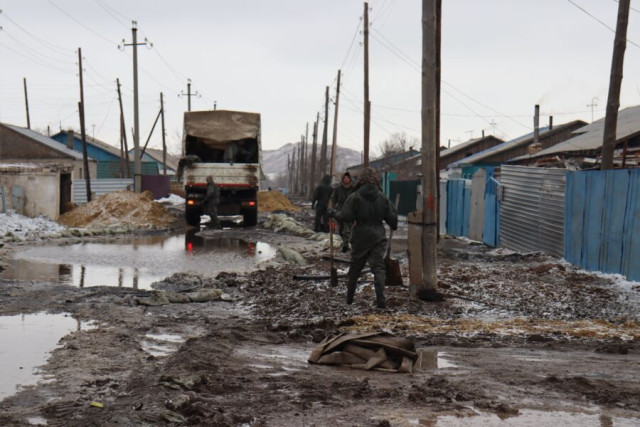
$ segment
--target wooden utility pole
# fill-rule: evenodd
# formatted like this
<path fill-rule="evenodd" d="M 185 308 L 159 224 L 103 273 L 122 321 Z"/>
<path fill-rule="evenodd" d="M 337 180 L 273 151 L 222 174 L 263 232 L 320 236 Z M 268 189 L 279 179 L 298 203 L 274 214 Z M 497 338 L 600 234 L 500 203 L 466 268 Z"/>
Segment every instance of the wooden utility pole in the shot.
<path fill-rule="evenodd" d="M 326 86 L 325 95 L 325 104 L 324 125 L 323 130 L 321 150 L 320 167 L 320 175 L 321 179 L 326 174 L 327 170 L 327 154 L 328 134 L 328 121 L 329 99 L 329 86 Z"/>
<path fill-rule="evenodd" d="M 441 36 L 442 14 L 442 0 L 436 0 L 436 85 L 437 87 L 436 96 L 436 156 L 435 179 L 437 191 L 436 216 L 437 220 L 436 230 L 438 241 L 440 240 L 440 226 L 441 222 L 440 213 L 440 202 L 441 198 L 440 185 L 440 167 L 441 163 L 440 156 L 441 137 L 440 132 L 441 125 L 440 121 L 441 93 Z"/>
<path fill-rule="evenodd" d="M 304 163 L 304 146 L 305 144 L 304 139 L 304 135 L 301 135 L 300 139 L 299 150 L 298 157 L 299 155 L 298 170 L 298 174 L 297 172 L 299 182 L 298 187 L 298 192 L 301 196 L 304 192 L 304 177 L 303 173 Z"/>
<path fill-rule="evenodd" d="M 165 128 L 165 118 L 164 109 L 163 94 L 161 91 L 160 95 L 161 113 L 161 125 L 162 135 L 163 157 L 163 161 L 164 175 L 167 175 L 167 151 L 166 147 Z"/>
<path fill-rule="evenodd" d="M 317 182 L 316 173 L 317 144 L 318 129 L 319 117 L 319 113 L 318 111 L 316 120 L 314 123 L 312 139 L 311 167 L 310 183 L 308 191 L 308 197 L 310 198 L 312 197 L 312 193 Z"/>
<path fill-rule="evenodd" d="M 129 152 L 127 138 L 126 128 L 124 118 L 123 106 L 119 78 L 117 78 L 117 88 L 119 103 L 120 111 L 121 133 L 121 140 L 124 146 L 124 156 L 122 160 L 125 162 L 126 168 L 126 174 L 127 178 L 131 178 L 130 166 L 129 157 Z"/>
<path fill-rule="evenodd" d="M 620 100 L 620 91 L 623 74 L 624 55 L 626 47 L 628 21 L 630 6 L 630 0 L 619 0 L 618 13 L 612 60 L 609 88 L 604 128 L 601 170 L 613 169 L 613 159 L 616 143 L 617 119 Z"/>
<path fill-rule="evenodd" d="M 338 118 L 339 102 L 340 88 L 341 74 L 341 70 L 338 70 L 337 79 L 336 94 L 334 114 L 333 132 L 332 147 L 331 163 L 330 170 L 330 175 L 332 178 L 335 171 L 335 163 L 337 147 L 337 134 Z"/>
<path fill-rule="evenodd" d="M 137 194 L 141 192 L 141 172 L 140 149 L 140 142 L 139 138 L 140 134 L 139 122 L 138 81 L 138 71 L 137 48 L 140 45 L 147 45 L 147 42 L 141 43 L 137 43 L 137 21 L 132 21 L 132 43 L 128 44 L 123 42 L 123 46 L 133 46 L 133 69 L 134 113 L 134 130 L 133 134 L 134 140 L 134 190 Z"/>
<path fill-rule="evenodd" d="M 83 164 L 86 186 L 86 192 L 87 202 L 91 202 L 91 196 L 90 175 L 86 143 L 86 141 L 84 103 L 83 74 L 81 49 L 79 46 L 78 51 L 79 79 L 80 91 L 80 101 L 78 104 L 80 121 L 82 146 Z"/>
<path fill-rule="evenodd" d="M 162 114 L 162 107 L 161 107 L 154 121 L 153 125 L 149 134 L 141 151 L 140 156 L 140 160 L 142 160 L 151 137 L 153 133 L 159 119 Z"/>
<path fill-rule="evenodd" d="M 290 194 L 292 191 L 292 182 L 291 167 L 290 154 L 287 154 L 287 164 L 288 178 L 288 182 L 287 186 Z"/>
<path fill-rule="evenodd" d="M 294 143 L 294 148 L 292 157 L 291 162 L 291 167 L 290 174 L 292 177 L 292 194 L 295 194 L 297 191 L 297 183 L 296 168 L 296 164 L 297 148 Z"/>
<path fill-rule="evenodd" d="M 303 189 L 302 193 L 304 197 L 307 194 L 309 185 L 309 176 L 308 153 L 308 148 L 309 142 L 308 138 L 309 134 L 309 124 L 307 121 L 306 126 L 304 141 L 303 158 Z"/>
<path fill-rule="evenodd" d="M 27 128 L 31 130 L 30 123 L 30 116 L 28 98 L 27 84 L 26 77 L 24 77 L 23 80 L 24 90 L 25 104 L 26 110 Z"/>
<path fill-rule="evenodd" d="M 368 8 L 368 2 L 364 2 L 364 16 L 363 20 L 364 28 L 363 33 L 364 41 L 363 45 L 364 51 L 364 135 L 364 167 L 369 167 L 370 125 L 371 106 L 369 96 L 369 31 Z"/>
<path fill-rule="evenodd" d="M 421 115 L 422 123 L 422 171 L 423 175 L 422 186 L 422 271 L 422 281 L 416 289 L 418 296 L 433 295 L 437 289 L 436 260 L 437 256 L 437 184 L 435 177 L 437 140 L 436 139 L 436 101 L 437 89 L 436 66 L 436 41 L 437 37 L 436 18 L 436 0 L 422 0 L 423 14 L 422 18 L 423 34 L 422 83 L 422 111 Z"/>

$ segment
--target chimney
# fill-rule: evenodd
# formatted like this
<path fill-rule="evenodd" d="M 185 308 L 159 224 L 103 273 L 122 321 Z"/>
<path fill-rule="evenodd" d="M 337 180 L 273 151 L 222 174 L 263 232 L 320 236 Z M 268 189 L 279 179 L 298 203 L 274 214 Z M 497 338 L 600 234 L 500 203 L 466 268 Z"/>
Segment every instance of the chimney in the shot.
<path fill-rule="evenodd" d="M 549 116 L 549 130 L 550 132 L 553 128 L 553 116 Z"/>
<path fill-rule="evenodd" d="M 539 136 L 539 110 L 540 108 L 538 104 L 535 105 L 534 124 L 534 129 L 533 144 L 538 144 Z"/>
<path fill-rule="evenodd" d="M 486 131 L 482 130 L 482 138 L 485 138 L 485 132 Z"/>
<path fill-rule="evenodd" d="M 71 149 L 72 151 L 74 148 L 74 141 L 75 137 L 74 132 L 73 130 L 68 130 L 67 133 L 67 148 Z"/>
<path fill-rule="evenodd" d="M 448 142 L 448 147 L 446 148 L 451 148 L 451 139 L 449 139 Z"/>

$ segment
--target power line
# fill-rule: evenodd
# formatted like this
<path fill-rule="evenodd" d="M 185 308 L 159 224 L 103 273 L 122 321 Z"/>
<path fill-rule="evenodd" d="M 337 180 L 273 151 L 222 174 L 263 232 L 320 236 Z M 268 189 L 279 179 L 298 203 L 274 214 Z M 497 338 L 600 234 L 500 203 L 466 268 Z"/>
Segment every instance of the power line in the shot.
<path fill-rule="evenodd" d="M 608 29 L 615 34 L 616 30 L 595 16 L 572 0 L 567 0 L 568 2 L 583 12 L 602 25 Z M 627 38 L 626 41 L 630 44 L 640 49 L 640 45 L 639 45 L 632 41 Z"/>
<path fill-rule="evenodd" d="M 54 3 L 52 0 L 46 0 L 59 11 L 70 19 L 77 23 L 79 25 L 86 29 L 103 40 L 112 45 L 116 45 L 118 44 L 111 41 L 111 40 L 99 33 L 94 30 L 93 29 L 74 17 Z"/>
<path fill-rule="evenodd" d="M 99 0 L 95 0 L 95 2 L 117 22 L 121 25 L 127 29 L 129 29 L 128 25 L 127 25 L 118 18 L 106 4 Z M 130 20 L 126 18 L 126 22 L 130 22 Z"/>
<path fill-rule="evenodd" d="M 358 23 L 358 25 L 351 41 L 351 42 L 340 67 L 340 69 L 344 69 L 344 66 L 351 51 L 353 47 L 361 26 L 362 24 L 362 19 L 360 19 Z"/>
<path fill-rule="evenodd" d="M 57 50 L 58 53 L 66 55 L 70 57 L 76 57 L 70 53 L 70 49 L 65 48 L 51 43 L 35 35 L 23 27 L 11 18 L 4 10 L 0 9 L 0 14 L 3 16 L 14 25 L 30 37 L 47 48 L 53 50 Z"/>

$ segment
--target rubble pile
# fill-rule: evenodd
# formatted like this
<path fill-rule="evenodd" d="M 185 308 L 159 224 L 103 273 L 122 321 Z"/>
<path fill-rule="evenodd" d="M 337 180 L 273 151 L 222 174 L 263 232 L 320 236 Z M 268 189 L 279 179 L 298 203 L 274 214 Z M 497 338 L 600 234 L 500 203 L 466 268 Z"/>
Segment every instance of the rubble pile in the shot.
<path fill-rule="evenodd" d="M 329 247 L 330 243 L 329 233 L 319 232 L 317 233 L 302 223 L 291 217 L 285 214 L 271 214 L 268 218 L 262 225 L 265 228 L 271 229 L 276 232 L 280 232 L 284 231 L 297 236 L 307 238 L 319 242 L 325 247 Z M 333 248 L 342 248 L 342 238 L 336 233 L 334 233 L 333 240 Z"/>
<path fill-rule="evenodd" d="M 258 192 L 258 207 L 259 211 L 263 212 L 284 211 L 299 211 L 300 208 L 292 204 L 290 200 L 284 195 L 278 191 L 270 191 L 264 192 Z"/>
<path fill-rule="evenodd" d="M 166 228 L 175 221 L 175 217 L 164 207 L 160 204 L 155 202 L 150 191 L 139 194 L 128 191 L 120 191 L 112 193 L 105 194 L 86 204 L 62 215 L 59 219 L 60 223 L 69 227 L 97 228 L 124 225 L 139 228 L 155 229 Z"/>

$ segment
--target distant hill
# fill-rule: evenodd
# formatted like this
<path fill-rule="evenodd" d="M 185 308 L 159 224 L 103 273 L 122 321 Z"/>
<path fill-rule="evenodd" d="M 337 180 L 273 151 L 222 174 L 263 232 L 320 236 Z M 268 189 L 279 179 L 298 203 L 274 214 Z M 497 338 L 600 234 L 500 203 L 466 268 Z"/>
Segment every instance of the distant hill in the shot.
<path fill-rule="evenodd" d="M 285 173 L 287 168 L 287 157 L 293 155 L 293 151 L 296 144 L 292 143 L 288 143 L 276 150 L 262 150 L 263 170 L 265 174 L 271 177 Z M 359 164 L 361 163 L 361 153 L 355 150 L 338 146 L 336 157 L 336 164 L 335 166 L 337 171 L 344 171 L 347 167 Z M 319 165 L 320 151 L 318 146 L 317 160 Z M 328 161 L 330 161 L 331 151 L 329 147 Z M 308 155 L 311 160 L 311 150 L 309 149 Z"/>

